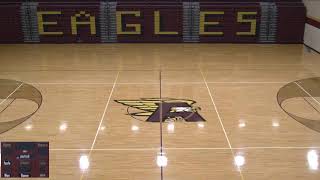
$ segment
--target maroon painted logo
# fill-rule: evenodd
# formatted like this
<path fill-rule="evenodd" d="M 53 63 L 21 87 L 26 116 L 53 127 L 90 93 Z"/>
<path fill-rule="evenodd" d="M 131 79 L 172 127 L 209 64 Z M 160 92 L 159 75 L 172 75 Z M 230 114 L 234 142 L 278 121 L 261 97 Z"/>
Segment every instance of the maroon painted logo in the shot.
<path fill-rule="evenodd" d="M 202 109 L 193 105 L 197 102 L 187 99 L 181 99 L 167 98 L 163 99 L 153 98 L 142 98 L 138 100 L 115 100 L 115 102 L 122 104 L 127 106 L 127 114 L 138 120 L 150 122 L 160 122 L 160 121 L 164 122 L 179 121 L 194 122 L 205 121 L 205 119 L 197 112 Z"/>

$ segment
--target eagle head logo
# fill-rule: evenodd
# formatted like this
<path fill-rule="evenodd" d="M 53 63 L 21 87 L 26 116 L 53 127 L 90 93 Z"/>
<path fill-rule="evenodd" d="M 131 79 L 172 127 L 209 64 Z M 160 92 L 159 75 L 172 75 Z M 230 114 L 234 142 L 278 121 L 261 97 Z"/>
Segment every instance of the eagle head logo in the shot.
<path fill-rule="evenodd" d="M 145 121 L 150 122 L 158 122 L 163 121 L 161 122 L 179 121 L 194 122 L 205 121 L 205 119 L 197 112 L 202 109 L 193 105 L 197 102 L 187 99 L 161 98 L 163 99 L 155 98 L 142 98 L 138 100 L 115 100 L 115 102 L 119 103 L 128 107 L 127 110 L 127 114 L 136 119 Z M 147 119 L 142 119 L 142 117 L 147 117 Z"/>

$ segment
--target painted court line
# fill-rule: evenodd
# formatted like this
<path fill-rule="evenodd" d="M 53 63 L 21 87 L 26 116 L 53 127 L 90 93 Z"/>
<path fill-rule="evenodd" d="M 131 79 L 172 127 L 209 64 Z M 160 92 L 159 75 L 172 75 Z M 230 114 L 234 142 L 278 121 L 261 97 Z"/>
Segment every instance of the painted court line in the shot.
<path fill-rule="evenodd" d="M 53 83 L 47 82 L 27 82 L 27 84 L 36 85 L 113 85 L 113 83 L 107 83 L 99 82 L 95 83 L 87 82 L 51 82 Z M 228 81 L 214 81 L 210 82 L 206 82 L 209 84 L 287 84 L 291 82 L 272 82 L 254 81 L 253 82 L 247 81 L 234 81 L 236 82 Z M 157 85 L 160 83 L 158 82 L 118 82 L 117 85 Z M 162 82 L 162 84 L 203 84 L 203 82 Z"/>
<path fill-rule="evenodd" d="M 200 70 L 205 84 L 209 94 L 211 100 L 217 115 L 221 126 L 227 141 L 230 149 L 232 148 L 231 144 L 228 137 L 222 121 L 220 114 L 217 109 L 217 107 L 213 99 L 213 97 L 211 93 L 210 89 L 207 82 L 206 81 L 205 77 L 202 71 Z"/>
<path fill-rule="evenodd" d="M 112 88 L 108 99 L 103 113 L 101 119 L 97 130 L 96 133 L 95 137 L 91 146 L 91 150 L 93 149 L 98 135 L 103 121 L 107 110 L 109 104 L 114 90 L 116 85 L 117 79 L 118 81 L 119 72 L 118 72 Z M 91 153 L 92 152 L 90 152 L 89 157 Z"/>
<path fill-rule="evenodd" d="M 82 149 L 62 148 L 50 148 L 50 151 L 95 151 L 158 151 L 161 149 L 159 148 L 106 148 L 92 149 L 90 148 L 86 149 Z M 273 146 L 275 147 L 269 146 L 271 147 L 236 147 L 231 149 L 236 150 L 240 150 L 259 149 L 282 149 L 286 150 L 291 149 L 320 149 L 320 146 L 301 147 L 297 146 L 298 147 L 290 146 Z M 180 147 L 178 148 L 173 147 L 171 148 L 167 148 L 163 147 L 163 150 L 230 150 L 230 148 L 229 147 L 225 147 L 209 148 L 211 147 L 187 148 Z"/>
<path fill-rule="evenodd" d="M 274 81 L 276 82 L 268 81 L 270 82 L 256 81 L 251 81 L 253 82 L 247 81 L 237 81 L 239 82 L 235 81 L 237 82 L 206 82 L 209 84 L 220 84 L 218 83 L 225 84 L 286 84 L 290 82 L 278 82 Z"/>
<path fill-rule="evenodd" d="M 320 113 L 320 112 L 317 108 L 317 107 L 314 106 L 311 99 L 310 101 L 305 97 L 303 97 L 304 101 L 310 105 L 313 109 L 319 113 Z"/>
<path fill-rule="evenodd" d="M 0 112 L 0 114 L 4 112 L 7 108 L 9 108 L 10 105 L 11 107 L 12 103 L 17 99 L 12 99 Z"/>
<path fill-rule="evenodd" d="M 95 144 L 97 138 L 100 130 L 101 128 L 102 123 L 105 117 L 106 112 L 112 96 L 114 90 L 116 85 L 116 83 L 118 79 L 118 77 L 120 72 L 118 71 L 117 75 L 114 81 L 113 86 L 109 95 L 109 98 L 108 99 L 102 115 L 100 122 L 95 135 L 93 142 L 89 151 L 88 158 L 89 160 L 91 155 L 91 154 Z M 81 176 L 80 180 L 84 179 L 83 178 L 84 173 L 82 173 Z"/>
<path fill-rule="evenodd" d="M 296 82 L 294 82 L 297 86 L 307 94 L 309 95 L 307 96 L 310 96 L 319 106 L 320 104 L 320 102 L 316 99 L 307 91 L 299 84 Z"/>
<path fill-rule="evenodd" d="M 286 146 L 282 147 L 276 147 L 278 146 L 272 147 L 272 146 L 270 147 L 241 147 L 231 148 L 231 149 L 235 150 L 239 150 L 254 149 L 320 149 L 320 147 L 290 147 L 292 146 L 284 147 Z M 215 148 L 205 147 L 200 147 L 198 148 L 165 148 L 163 149 L 172 150 L 229 150 L 230 148 L 224 147 L 218 148 L 220 147 Z"/>
<path fill-rule="evenodd" d="M 256 149 L 320 149 L 320 147 L 240 147 L 238 148 L 231 148 L 233 150 L 239 150 Z M 164 149 L 171 150 L 229 150 L 230 148 L 211 148 L 201 147 L 199 148 L 166 148 Z"/>
<path fill-rule="evenodd" d="M 49 69 L 45 70 L 41 69 L 31 70 L 14 70 L 0 69 L 2 73 L 6 73 L 25 72 L 62 72 L 67 71 L 65 72 L 71 71 L 75 71 L 73 72 L 80 71 L 88 72 L 97 71 L 107 71 L 114 72 L 121 71 L 119 72 L 128 71 L 158 71 L 162 68 L 160 68 L 161 67 L 154 69 L 114 69 L 116 68 L 108 69 Z M 272 66 L 302 66 L 300 65 L 306 66 L 304 65 L 310 66 L 317 65 L 317 63 L 291 63 L 293 64 L 285 63 L 273 64 L 253 63 L 239 64 L 229 63 L 225 64 L 221 63 L 210 63 L 210 65 L 221 66 L 232 66 L 230 67 L 237 66 Z M 163 68 L 161 69 L 164 71 L 195 71 L 199 69 L 169 69 Z"/>
<path fill-rule="evenodd" d="M 217 115 L 221 126 L 227 141 L 228 142 L 229 148 L 234 159 L 235 159 L 235 155 L 231 145 L 230 141 L 228 137 L 222 121 L 222 119 L 215 103 L 211 92 L 207 82 L 206 81 L 205 77 L 201 69 L 200 70 L 201 74 L 203 78 L 204 82 L 206 86 L 211 100 Z M 236 166 L 237 166 L 242 180 L 244 180 L 244 179 L 241 168 L 237 163 Z"/>
<path fill-rule="evenodd" d="M 46 82 L 26 82 L 27 84 L 36 85 L 112 85 L 115 83 L 98 83 L 82 82 L 54 82 L 50 83 Z"/>
<path fill-rule="evenodd" d="M 52 151 L 159 151 L 160 148 L 114 148 L 98 149 L 90 149 L 92 148 L 86 149 L 78 149 L 66 148 L 68 149 L 60 148 L 56 148 L 58 149 L 53 148 L 49 150 Z"/>
<path fill-rule="evenodd" d="M 283 146 L 285 147 L 277 146 L 271 147 L 273 146 L 269 147 L 247 147 L 233 148 L 234 149 L 239 149 L 237 150 L 246 149 L 320 149 L 320 147 L 311 147 L 313 146 L 309 147 L 299 147 L 289 146 L 287 147 Z"/>
<path fill-rule="evenodd" d="M 0 102 L 0 106 L 2 104 L 16 92 L 24 83 L 21 83 L 17 88 L 4 99 Z"/>

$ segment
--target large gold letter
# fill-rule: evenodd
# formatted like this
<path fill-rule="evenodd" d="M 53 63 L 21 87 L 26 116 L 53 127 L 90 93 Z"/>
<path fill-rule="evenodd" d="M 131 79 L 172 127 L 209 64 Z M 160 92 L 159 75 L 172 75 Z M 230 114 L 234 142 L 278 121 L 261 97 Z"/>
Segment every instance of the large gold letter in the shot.
<path fill-rule="evenodd" d="M 218 22 L 207 22 L 205 21 L 206 15 L 222 15 L 225 13 L 222 11 L 203 11 L 205 12 L 200 12 L 200 34 L 203 35 L 222 35 L 225 33 L 221 32 L 206 32 L 205 30 L 205 26 L 208 25 L 217 25 L 220 23 Z"/>
<path fill-rule="evenodd" d="M 155 34 L 164 35 L 174 35 L 178 34 L 178 32 L 162 31 L 161 33 L 160 28 L 160 13 L 159 11 L 155 11 L 154 14 L 154 32 Z"/>
<path fill-rule="evenodd" d="M 90 15 L 91 14 L 86 14 L 86 12 L 81 10 L 79 14 L 75 14 L 75 16 L 71 16 L 71 22 L 72 34 L 75 35 L 77 34 L 77 25 L 90 25 L 90 28 L 91 34 L 96 34 L 96 30 L 95 17 Z M 78 22 L 77 19 L 77 17 L 81 17 L 82 16 L 89 17 L 89 22 L 87 21 Z"/>
<path fill-rule="evenodd" d="M 134 15 L 136 17 L 140 17 L 140 11 L 118 11 L 116 12 L 117 26 L 117 34 L 141 34 L 141 25 L 139 24 L 125 24 L 125 27 L 130 27 L 134 28 L 134 31 L 123 31 L 122 28 L 122 15 Z"/>
<path fill-rule="evenodd" d="M 41 12 L 37 12 L 38 22 L 38 30 L 40 35 L 61 35 L 64 33 L 62 32 L 45 32 L 44 27 L 44 25 L 57 25 L 57 22 L 44 22 L 43 17 L 43 15 L 59 15 L 62 13 L 59 11 L 39 11 Z"/>
<path fill-rule="evenodd" d="M 257 15 L 257 12 L 238 12 L 237 22 L 244 23 L 250 23 L 251 25 L 250 31 L 248 32 L 238 32 L 235 34 L 240 35 L 256 35 L 257 24 L 257 20 L 255 19 L 244 19 L 244 16 L 247 15 Z"/>

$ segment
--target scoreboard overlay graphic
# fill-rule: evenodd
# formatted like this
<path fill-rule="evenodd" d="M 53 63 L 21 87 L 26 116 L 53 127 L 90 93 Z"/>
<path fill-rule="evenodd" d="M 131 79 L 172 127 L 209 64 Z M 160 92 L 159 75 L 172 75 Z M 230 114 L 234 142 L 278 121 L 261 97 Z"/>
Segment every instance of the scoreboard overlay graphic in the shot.
<path fill-rule="evenodd" d="M 88 1 L 80 0 L 59 0 L 51 1 L 43 0 L 25 1 L 14 0 L 9 2 L 0 2 L 0 43 L 101 43 L 124 42 L 170 42 L 174 43 L 183 42 L 224 43 L 302 43 L 306 18 L 306 8 L 301 0 L 207 0 L 189 1 L 175 0 L 167 1 L 159 0 L 155 1 L 139 0 L 121 0 L 113 1 L 103 0 L 99 1 L 95 0 Z"/>
<path fill-rule="evenodd" d="M 49 177 L 49 142 L 1 142 L 1 177 L 4 178 L 19 177 L 23 178 L 38 177 L 42 177 L 46 178 Z"/>

